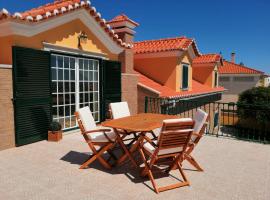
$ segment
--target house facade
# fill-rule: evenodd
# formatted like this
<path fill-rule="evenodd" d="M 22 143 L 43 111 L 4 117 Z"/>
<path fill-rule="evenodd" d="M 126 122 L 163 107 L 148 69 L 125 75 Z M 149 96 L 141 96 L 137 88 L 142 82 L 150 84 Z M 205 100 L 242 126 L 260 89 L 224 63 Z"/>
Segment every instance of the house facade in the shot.
<path fill-rule="evenodd" d="M 217 68 L 222 64 L 222 60 L 220 56 L 212 55 L 201 55 L 199 52 L 194 40 L 186 37 L 179 37 L 175 38 L 169 38 L 157 40 L 152 40 L 136 42 L 134 44 L 134 69 L 139 74 L 138 89 L 138 112 L 144 112 L 144 100 L 146 96 L 166 98 L 198 99 L 204 97 L 204 101 L 211 100 L 220 100 L 224 88 L 218 86 L 218 79 L 217 81 L 218 73 Z"/>
<path fill-rule="evenodd" d="M 90 1 L 70 0 L 60 0 L 25 12 L 11 14 L 4 8 L 0 13 L 0 109 L 1 113 L 0 140 L 0 149 L 23 145 L 47 138 L 47 132 L 50 121 L 55 120 L 60 122 L 64 130 L 69 130 L 76 127 L 76 123 L 74 115 L 75 110 L 84 106 L 89 106 L 97 123 L 106 118 L 107 103 L 124 100 L 128 101 L 132 113 L 137 113 L 137 93 L 133 93 L 137 88 L 138 75 L 134 73 L 132 45 L 134 29 L 138 24 L 132 20 L 119 16 L 108 22 L 102 18 L 100 13 L 91 5 Z"/>
<path fill-rule="evenodd" d="M 222 98 L 222 102 L 237 102 L 239 94 L 246 90 L 250 89 L 254 87 L 263 86 L 264 72 L 244 66 L 244 65 L 237 64 L 235 63 L 234 54 L 232 54 L 232 58 L 230 62 L 225 60 L 223 62 L 223 66 L 222 66 L 218 68 L 219 72 L 219 84 L 228 90 L 223 94 Z"/>

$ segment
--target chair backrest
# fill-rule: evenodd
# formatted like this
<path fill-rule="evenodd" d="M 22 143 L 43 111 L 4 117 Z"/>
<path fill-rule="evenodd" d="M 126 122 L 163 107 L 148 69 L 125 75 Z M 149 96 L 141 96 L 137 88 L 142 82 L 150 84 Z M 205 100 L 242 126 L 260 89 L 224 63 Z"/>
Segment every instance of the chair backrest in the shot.
<path fill-rule="evenodd" d="M 79 126 L 82 132 L 87 131 L 88 131 L 92 130 L 96 128 L 96 123 L 93 117 L 89 107 L 87 105 L 86 107 L 80 108 L 75 114 L 77 118 Z"/>
<path fill-rule="evenodd" d="M 207 113 L 200 109 L 198 109 L 195 114 L 194 119 L 195 123 L 194 128 L 194 133 L 201 135 L 202 135 L 204 130 L 202 130 L 208 118 L 208 113 Z M 191 140 L 194 141 L 200 136 L 194 135 L 192 135 Z"/>
<path fill-rule="evenodd" d="M 118 102 L 116 103 L 110 103 L 110 107 L 109 105 L 111 112 L 112 118 L 115 119 L 126 117 L 130 116 L 130 112 L 129 110 L 128 103 L 126 102 Z"/>
<path fill-rule="evenodd" d="M 170 152 L 175 153 L 184 152 L 190 140 L 191 136 L 193 132 L 194 122 L 191 118 L 181 118 L 179 119 L 171 119 L 165 120 L 163 121 L 163 125 L 159 137 L 157 145 L 158 145 L 158 150 L 173 149 L 175 150 Z"/>

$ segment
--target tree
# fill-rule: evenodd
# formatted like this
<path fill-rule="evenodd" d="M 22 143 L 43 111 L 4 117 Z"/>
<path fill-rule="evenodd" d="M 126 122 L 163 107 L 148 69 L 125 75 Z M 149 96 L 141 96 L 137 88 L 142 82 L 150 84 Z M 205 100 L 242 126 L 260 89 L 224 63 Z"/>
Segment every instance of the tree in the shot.
<path fill-rule="evenodd" d="M 270 122 L 270 87 L 254 87 L 254 88 L 247 90 L 243 92 L 239 95 L 238 106 L 238 114 L 241 120 L 242 119 L 252 119 L 262 124 L 266 124 Z"/>

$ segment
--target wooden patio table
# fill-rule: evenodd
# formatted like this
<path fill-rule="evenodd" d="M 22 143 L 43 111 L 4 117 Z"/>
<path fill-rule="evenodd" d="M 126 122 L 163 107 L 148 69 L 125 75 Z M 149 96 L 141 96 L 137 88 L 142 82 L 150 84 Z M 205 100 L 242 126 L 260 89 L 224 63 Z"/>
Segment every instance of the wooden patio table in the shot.
<path fill-rule="evenodd" d="M 132 155 L 132 154 L 137 148 L 140 142 L 143 138 L 144 137 L 139 137 L 139 139 L 134 143 L 130 149 L 127 148 L 123 141 L 123 137 L 120 135 L 124 133 L 118 130 L 124 130 L 127 134 L 130 132 L 135 132 L 139 133 L 140 136 L 142 136 L 149 132 L 153 131 L 154 129 L 162 127 L 163 120 L 168 119 L 174 119 L 179 118 L 178 116 L 170 115 L 159 114 L 149 113 L 140 113 L 142 114 L 138 114 L 127 117 L 111 120 L 101 123 L 103 127 L 104 126 L 113 128 L 117 136 L 117 140 L 125 152 L 125 154 L 118 159 L 117 164 L 119 165 L 124 162 L 127 158 L 129 158 L 134 166 L 138 168 L 138 166 Z"/>

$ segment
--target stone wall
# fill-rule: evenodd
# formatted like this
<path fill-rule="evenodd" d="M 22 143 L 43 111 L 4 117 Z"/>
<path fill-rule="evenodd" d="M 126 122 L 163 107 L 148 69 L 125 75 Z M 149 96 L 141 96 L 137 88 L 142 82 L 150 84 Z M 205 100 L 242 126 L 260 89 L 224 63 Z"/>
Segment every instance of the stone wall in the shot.
<path fill-rule="evenodd" d="M 122 101 L 127 101 L 129 106 L 129 108 L 131 112 L 131 114 L 137 114 L 138 111 L 137 110 L 137 89 L 138 75 L 136 74 L 132 74 L 122 73 Z"/>
<path fill-rule="evenodd" d="M 13 104 L 11 100 L 13 98 L 12 77 L 12 69 L 10 69 L 0 68 L 0 120 L 0 150 L 10 148 L 15 146 L 15 141 L 14 120 L 14 115 Z"/>

